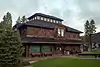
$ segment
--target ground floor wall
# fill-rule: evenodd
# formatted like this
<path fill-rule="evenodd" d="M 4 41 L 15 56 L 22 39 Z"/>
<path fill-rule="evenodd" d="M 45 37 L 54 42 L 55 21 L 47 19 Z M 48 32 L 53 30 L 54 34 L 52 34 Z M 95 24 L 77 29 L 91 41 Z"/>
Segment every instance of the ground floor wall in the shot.
<path fill-rule="evenodd" d="M 25 47 L 25 51 L 26 57 L 30 57 L 39 56 L 46 56 L 59 55 L 67 55 L 67 53 L 68 51 L 71 55 L 71 53 L 75 53 L 80 52 L 80 45 L 78 44 L 73 44 L 75 45 L 71 44 L 26 44 Z"/>

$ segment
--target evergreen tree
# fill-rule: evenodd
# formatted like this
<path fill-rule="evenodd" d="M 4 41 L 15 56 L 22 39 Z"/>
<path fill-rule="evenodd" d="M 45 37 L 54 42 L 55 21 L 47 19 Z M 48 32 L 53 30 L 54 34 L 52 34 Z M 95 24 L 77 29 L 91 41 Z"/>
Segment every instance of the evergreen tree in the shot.
<path fill-rule="evenodd" d="M 88 20 L 86 21 L 85 26 L 85 35 L 95 34 L 94 33 L 96 32 L 96 28 L 94 20 L 92 19 L 90 22 L 90 24 Z"/>
<path fill-rule="evenodd" d="M 96 31 L 95 23 L 94 20 L 91 20 L 89 24 L 89 21 L 87 20 L 85 24 L 85 42 L 89 43 L 88 44 L 88 48 L 89 48 L 91 52 L 92 50 L 92 46 L 91 39 L 91 35 L 95 33 Z"/>
<path fill-rule="evenodd" d="M 21 23 L 21 19 L 20 16 L 19 16 L 16 22 L 17 23 Z"/>
<path fill-rule="evenodd" d="M 4 17 L 2 22 L 0 24 L 0 67 L 16 67 L 17 64 L 20 63 L 20 58 L 22 54 L 22 50 L 23 50 L 19 35 L 18 31 L 15 32 L 12 28 L 12 23 L 11 14 L 8 12 Z"/>
<path fill-rule="evenodd" d="M 90 25 L 88 19 L 85 24 L 85 35 L 89 35 L 90 33 Z"/>
<path fill-rule="evenodd" d="M 93 18 L 90 22 L 90 33 L 93 34 L 96 32 L 95 20 L 94 22 Z"/>
<path fill-rule="evenodd" d="M 26 17 L 24 16 L 23 15 L 21 19 L 22 23 L 25 23 L 26 21 Z"/>
<path fill-rule="evenodd" d="M 3 21 L 6 25 L 7 23 L 10 28 L 12 27 L 12 17 L 10 13 L 8 11 L 7 14 L 3 17 Z"/>

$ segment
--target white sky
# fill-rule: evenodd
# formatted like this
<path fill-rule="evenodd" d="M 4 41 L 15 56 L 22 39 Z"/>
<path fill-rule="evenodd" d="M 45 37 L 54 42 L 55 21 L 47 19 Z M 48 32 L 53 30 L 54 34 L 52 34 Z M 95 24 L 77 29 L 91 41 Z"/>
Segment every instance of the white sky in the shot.
<path fill-rule="evenodd" d="M 77 29 L 81 31 L 84 31 L 84 24 L 86 21 L 87 20 L 91 21 L 89 20 L 94 19 L 96 24 L 97 30 L 97 32 L 100 32 L 100 7 L 99 8 L 100 4 L 100 0 L 0 0 L 0 20 L 2 20 L 3 16 L 7 13 L 5 12 L 10 12 L 12 14 L 13 24 L 14 26 L 16 19 L 17 21 L 18 16 L 21 16 L 26 15 L 28 17 L 32 15 L 33 14 L 38 12 L 47 14 L 51 15 L 64 19 L 64 22 L 63 23 L 73 28 Z"/>

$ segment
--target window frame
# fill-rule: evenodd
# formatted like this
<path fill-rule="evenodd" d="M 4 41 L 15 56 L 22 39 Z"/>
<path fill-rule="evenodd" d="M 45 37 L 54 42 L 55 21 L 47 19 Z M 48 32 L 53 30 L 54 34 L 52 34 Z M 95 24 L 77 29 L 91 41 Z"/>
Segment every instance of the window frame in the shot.
<path fill-rule="evenodd" d="M 57 37 L 64 37 L 65 36 L 65 32 L 64 28 L 57 28 Z"/>

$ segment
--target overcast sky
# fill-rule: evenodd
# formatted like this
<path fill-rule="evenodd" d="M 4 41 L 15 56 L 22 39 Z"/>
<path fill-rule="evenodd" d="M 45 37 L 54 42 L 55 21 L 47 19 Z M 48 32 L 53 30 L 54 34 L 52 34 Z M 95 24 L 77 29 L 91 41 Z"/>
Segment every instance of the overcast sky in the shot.
<path fill-rule="evenodd" d="M 12 14 L 13 24 L 13 26 L 15 22 L 19 15 L 20 16 L 26 15 L 26 17 L 28 17 L 32 15 L 33 14 L 38 12 L 47 14 L 51 15 L 64 19 L 64 22 L 63 23 L 74 28 L 79 30 L 84 31 L 84 24 L 86 21 L 87 20 L 91 21 L 89 20 L 94 19 L 96 23 L 97 28 L 97 32 L 100 32 L 100 0 L 0 0 L 0 20 L 2 20 L 2 18 L 6 12 L 10 12 Z"/>

